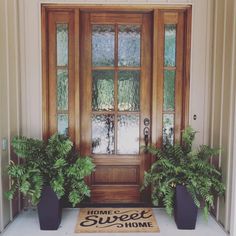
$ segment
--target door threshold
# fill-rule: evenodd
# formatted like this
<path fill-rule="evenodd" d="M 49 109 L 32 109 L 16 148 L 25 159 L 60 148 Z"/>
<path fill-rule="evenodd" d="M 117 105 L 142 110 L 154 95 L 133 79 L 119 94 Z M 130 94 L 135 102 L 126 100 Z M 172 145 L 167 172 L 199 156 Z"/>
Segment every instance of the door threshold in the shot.
<path fill-rule="evenodd" d="M 128 208 L 137 207 L 153 207 L 153 205 L 149 203 L 92 203 L 86 202 L 88 203 L 83 203 L 79 204 L 79 208 L 93 207 L 102 208 L 106 207 L 119 208 L 123 208 L 130 207 Z"/>

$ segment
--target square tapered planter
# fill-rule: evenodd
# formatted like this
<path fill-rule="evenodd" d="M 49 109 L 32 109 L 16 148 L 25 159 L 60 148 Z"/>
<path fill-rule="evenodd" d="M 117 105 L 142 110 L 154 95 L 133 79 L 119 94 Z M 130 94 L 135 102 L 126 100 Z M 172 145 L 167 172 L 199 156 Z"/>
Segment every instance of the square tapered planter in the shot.
<path fill-rule="evenodd" d="M 40 227 L 41 230 L 57 230 L 60 224 L 61 220 L 62 211 L 61 202 L 58 198 L 57 196 L 50 186 L 43 187 L 41 199 L 37 207 L 38 207 L 38 212 Z"/>
<path fill-rule="evenodd" d="M 191 194 L 187 191 L 186 187 L 181 185 L 177 185 L 176 187 L 175 200 L 175 207 L 174 211 L 175 221 L 178 228 L 179 229 L 195 229 L 198 209 L 193 200 Z"/>

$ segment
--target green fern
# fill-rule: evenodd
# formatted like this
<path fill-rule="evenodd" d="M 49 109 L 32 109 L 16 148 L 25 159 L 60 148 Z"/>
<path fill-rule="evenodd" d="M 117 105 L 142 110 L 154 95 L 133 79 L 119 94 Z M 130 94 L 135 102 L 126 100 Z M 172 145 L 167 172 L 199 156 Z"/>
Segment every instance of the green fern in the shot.
<path fill-rule="evenodd" d="M 73 144 L 68 138 L 63 135 L 55 134 L 46 142 L 40 140 L 23 137 L 15 137 L 12 141 L 12 146 L 15 153 L 22 159 L 19 164 L 15 164 L 12 160 L 9 164 L 8 169 L 7 167 L 8 174 L 11 178 L 11 188 L 5 194 L 8 199 L 11 201 L 18 190 L 30 199 L 35 206 L 40 200 L 42 190 L 45 185 L 50 185 L 59 198 L 65 195 L 66 191 L 69 191 L 69 200 L 74 206 L 86 197 L 88 197 L 90 192 L 88 187 L 84 181 L 84 177 L 90 175 L 94 168 L 91 158 L 78 155 L 73 152 Z"/>
<path fill-rule="evenodd" d="M 165 146 L 160 149 L 152 146 L 146 148 L 147 151 L 156 157 L 156 161 L 152 165 L 149 171 L 144 174 L 144 183 L 140 190 L 142 190 L 150 185 L 152 186 L 152 200 L 154 205 L 158 205 L 162 202 L 164 205 L 167 213 L 171 215 L 173 213 L 174 205 L 174 194 L 176 185 L 185 185 L 188 191 L 192 196 L 194 203 L 199 209 L 202 201 L 204 205 L 204 214 L 207 219 L 210 209 L 214 207 L 214 203 L 213 202 L 214 196 L 222 196 L 225 191 L 225 187 L 222 181 L 222 176 L 220 171 L 209 163 L 210 158 L 219 155 L 219 149 L 213 149 L 206 145 L 202 145 L 196 150 L 192 150 L 192 146 L 196 133 L 191 127 L 187 127 L 182 134 L 182 144 L 176 144 L 172 145 L 167 141 Z"/>

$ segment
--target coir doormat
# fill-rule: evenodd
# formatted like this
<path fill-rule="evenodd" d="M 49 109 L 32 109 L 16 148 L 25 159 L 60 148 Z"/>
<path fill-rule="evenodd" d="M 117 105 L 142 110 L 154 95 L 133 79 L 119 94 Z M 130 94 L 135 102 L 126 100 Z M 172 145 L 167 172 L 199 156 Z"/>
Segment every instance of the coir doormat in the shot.
<path fill-rule="evenodd" d="M 160 231 L 153 214 L 152 209 L 148 208 L 81 208 L 80 211 L 76 226 L 75 233 L 92 233 L 99 232 L 97 233 L 116 232 L 160 232 Z"/>

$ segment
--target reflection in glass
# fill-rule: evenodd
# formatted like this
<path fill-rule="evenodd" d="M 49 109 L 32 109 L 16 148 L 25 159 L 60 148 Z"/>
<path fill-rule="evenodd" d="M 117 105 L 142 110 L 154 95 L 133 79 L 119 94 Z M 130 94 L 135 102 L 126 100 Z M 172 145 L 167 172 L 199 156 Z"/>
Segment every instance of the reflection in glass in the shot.
<path fill-rule="evenodd" d="M 114 115 L 93 115 L 92 118 L 92 153 L 97 154 L 114 154 L 114 148 L 115 150 L 114 143 Z"/>
<path fill-rule="evenodd" d="M 115 34 L 114 25 L 93 25 L 92 28 L 92 62 L 93 66 L 113 66 L 114 64 L 114 50 Z"/>
<path fill-rule="evenodd" d="M 165 48 L 164 61 L 165 66 L 175 66 L 176 64 L 176 25 L 168 24 L 166 25 L 165 26 Z"/>
<path fill-rule="evenodd" d="M 175 71 L 173 70 L 165 70 L 164 75 L 164 111 L 174 111 L 175 105 Z"/>
<path fill-rule="evenodd" d="M 119 33 L 118 34 L 118 66 L 140 66 L 140 35 L 141 29 L 140 25 L 119 25 L 118 28 Z"/>
<path fill-rule="evenodd" d="M 139 111 L 140 107 L 140 71 L 119 71 L 118 74 L 118 107 L 119 111 Z"/>
<path fill-rule="evenodd" d="M 93 78 L 92 103 L 92 107 L 93 111 L 109 111 L 114 110 L 114 71 L 96 70 L 98 71 L 93 71 Z"/>
<path fill-rule="evenodd" d="M 60 66 L 67 65 L 68 63 L 68 25 L 66 24 L 57 24 L 57 65 Z"/>
<path fill-rule="evenodd" d="M 167 144 L 169 142 L 171 144 L 175 143 L 174 142 L 174 114 L 164 114 L 163 117 L 163 145 Z"/>
<path fill-rule="evenodd" d="M 117 153 L 120 154 L 138 154 L 139 152 L 139 115 L 120 115 L 118 116 L 118 120 L 117 145 Z"/>
<path fill-rule="evenodd" d="M 58 129 L 58 133 L 61 134 L 68 135 L 68 114 L 58 114 L 57 117 Z"/>
<path fill-rule="evenodd" d="M 57 104 L 58 110 L 68 110 L 68 73 L 67 69 L 58 69 L 57 72 Z"/>

